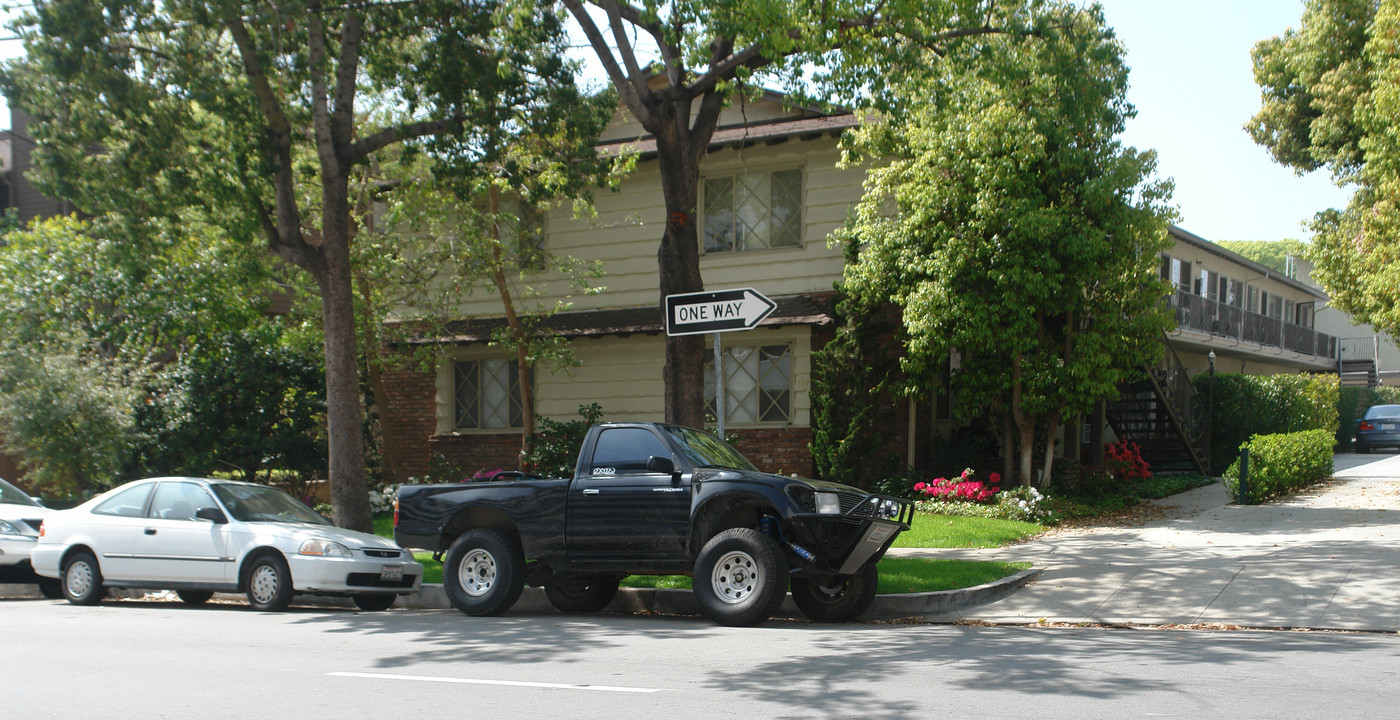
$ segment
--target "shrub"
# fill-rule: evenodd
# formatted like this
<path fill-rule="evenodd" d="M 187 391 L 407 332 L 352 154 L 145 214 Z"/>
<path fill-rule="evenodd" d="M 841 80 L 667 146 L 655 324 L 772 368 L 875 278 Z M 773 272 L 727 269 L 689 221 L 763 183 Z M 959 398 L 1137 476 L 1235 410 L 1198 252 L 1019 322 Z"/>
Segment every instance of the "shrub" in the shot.
<path fill-rule="evenodd" d="M 597 403 L 579 406 L 578 412 L 580 419 L 561 422 L 537 415 L 537 431 L 530 441 L 524 459 L 525 469 L 535 474 L 548 477 L 569 477 L 573 475 L 580 448 L 590 427 L 598 422 L 604 413 Z"/>
<path fill-rule="evenodd" d="M 1106 445 L 1104 456 L 1104 464 L 1107 471 L 1114 480 L 1134 482 L 1151 478 L 1150 466 L 1142 457 L 1140 449 L 1137 443 L 1125 440 L 1121 440 L 1115 443 Z"/>
<path fill-rule="evenodd" d="M 1300 432 L 1253 436 L 1245 445 L 1249 451 L 1249 469 L 1247 481 L 1248 503 L 1297 490 L 1330 476 L 1333 470 L 1333 450 L 1334 433 L 1324 430 L 1308 430 Z M 1224 473 L 1225 483 L 1232 493 L 1238 495 L 1240 475 L 1239 460 L 1235 461 Z"/>
<path fill-rule="evenodd" d="M 986 483 L 976 480 L 974 471 L 969 467 L 955 478 L 951 479 L 939 477 L 928 483 L 920 482 L 914 485 L 914 490 L 930 499 L 939 500 L 955 500 L 985 503 L 991 501 L 999 491 L 1000 474 L 992 473 Z"/>
<path fill-rule="evenodd" d="M 1225 467 L 1237 459 L 1240 446 L 1252 436 L 1297 432 L 1307 430 L 1324 430 L 1334 437 L 1338 431 L 1338 377 L 1334 374 L 1280 374 L 1263 376 L 1236 374 L 1216 374 L 1214 381 L 1210 461 L 1212 468 Z M 1210 377 L 1203 373 L 1192 379 L 1203 403 L 1208 396 Z"/>

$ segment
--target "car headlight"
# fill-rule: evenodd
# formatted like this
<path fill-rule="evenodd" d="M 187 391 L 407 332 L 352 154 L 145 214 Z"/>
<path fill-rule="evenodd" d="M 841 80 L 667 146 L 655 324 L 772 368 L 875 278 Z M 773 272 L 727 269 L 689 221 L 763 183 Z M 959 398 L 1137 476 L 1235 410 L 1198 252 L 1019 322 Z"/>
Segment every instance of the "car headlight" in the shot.
<path fill-rule="evenodd" d="M 840 514 L 839 494 L 827 492 L 815 492 L 816 506 L 816 511 L 820 514 Z"/>
<path fill-rule="evenodd" d="M 321 539 L 303 541 L 298 554 L 312 556 L 337 557 L 351 557 L 350 551 L 342 544 L 332 541 Z"/>
<path fill-rule="evenodd" d="M 12 522 L 0 519 L 0 535 L 24 535 L 19 526 Z"/>

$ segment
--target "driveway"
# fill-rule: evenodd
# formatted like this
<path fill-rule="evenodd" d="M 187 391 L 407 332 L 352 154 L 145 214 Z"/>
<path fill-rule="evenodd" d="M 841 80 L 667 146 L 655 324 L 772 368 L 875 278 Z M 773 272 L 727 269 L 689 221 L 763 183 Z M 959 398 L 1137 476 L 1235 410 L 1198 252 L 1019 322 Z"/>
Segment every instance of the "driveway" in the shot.
<path fill-rule="evenodd" d="M 930 617 L 937 621 L 971 620 L 998 623 L 1090 623 L 1144 625 L 1212 625 L 1252 627 L 1400 631 L 1400 456 L 1339 454 L 1335 457 L 1336 478 L 1301 494 L 1255 506 L 1236 506 L 1222 485 L 1216 484 L 1153 502 L 1162 506 L 1163 516 L 1134 527 L 1103 527 L 1065 532 L 1009 547 L 984 550 L 898 550 L 900 556 L 1027 561 L 1045 569 L 1038 579 L 1002 601 Z"/>

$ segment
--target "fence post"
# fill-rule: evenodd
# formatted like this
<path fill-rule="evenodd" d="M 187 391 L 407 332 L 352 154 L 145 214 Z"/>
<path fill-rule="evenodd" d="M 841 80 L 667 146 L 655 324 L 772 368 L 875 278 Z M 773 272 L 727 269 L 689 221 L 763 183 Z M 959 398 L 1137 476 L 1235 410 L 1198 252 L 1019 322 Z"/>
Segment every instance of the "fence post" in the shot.
<path fill-rule="evenodd" d="M 1248 447 L 1243 447 L 1240 452 L 1238 494 L 1237 504 L 1246 505 L 1250 504 L 1248 490 L 1249 460 L 1249 451 Z"/>

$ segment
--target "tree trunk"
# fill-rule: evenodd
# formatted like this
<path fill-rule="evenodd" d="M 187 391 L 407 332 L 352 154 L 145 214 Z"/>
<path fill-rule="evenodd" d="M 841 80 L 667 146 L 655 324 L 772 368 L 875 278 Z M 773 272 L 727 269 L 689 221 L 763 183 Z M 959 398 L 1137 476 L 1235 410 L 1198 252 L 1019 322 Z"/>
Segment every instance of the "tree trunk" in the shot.
<path fill-rule="evenodd" d="M 525 456 L 534 431 L 534 402 L 533 390 L 530 380 L 530 365 L 528 359 L 527 344 L 529 340 L 514 307 L 510 288 L 505 275 L 506 260 L 501 241 L 499 219 L 499 190 L 493 185 L 488 193 L 488 210 L 492 217 L 493 261 L 493 279 L 502 302 L 510 333 L 515 346 L 517 376 L 521 394 L 522 416 L 521 449 L 517 456 L 516 469 L 524 471 Z"/>
<path fill-rule="evenodd" d="M 367 532 L 373 531 L 364 468 L 363 416 L 357 363 L 352 274 L 349 247 L 348 177 L 326 178 L 323 185 L 322 242 L 323 271 L 318 279 L 323 310 L 329 462 L 328 467 L 334 521 L 337 526 Z"/>
<path fill-rule="evenodd" d="M 667 295 L 704 291 L 704 287 L 699 268 L 699 239 L 697 225 L 699 171 L 682 141 L 676 137 L 664 138 L 658 133 L 658 159 L 666 211 L 664 232 L 658 253 L 661 305 L 664 310 Z M 666 338 L 666 358 L 663 374 L 665 390 L 665 416 L 667 422 L 696 429 L 705 427 L 704 376 L 705 343 L 701 334 Z"/>
<path fill-rule="evenodd" d="M 1015 450 L 1016 444 L 1014 439 L 1015 429 L 1013 418 L 1010 410 L 1004 410 L 1002 414 L 1003 422 L 1003 483 L 1010 484 L 1015 478 Z"/>
<path fill-rule="evenodd" d="M 1012 360 L 1011 414 L 1019 435 L 1019 479 L 1022 486 L 1030 487 L 1032 483 L 1035 420 L 1025 413 L 1022 404 L 1022 395 L 1023 373 L 1021 356 L 1017 355 Z"/>
<path fill-rule="evenodd" d="M 1055 454 L 1055 441 L 1060 425 L 1060 415 L 1057 413 L 1049 419 L 1049 425 L 1046 436 L 1046 448 L 1043 461 L 1041 486 L 1043 487 L 1050 481 Z"/>

